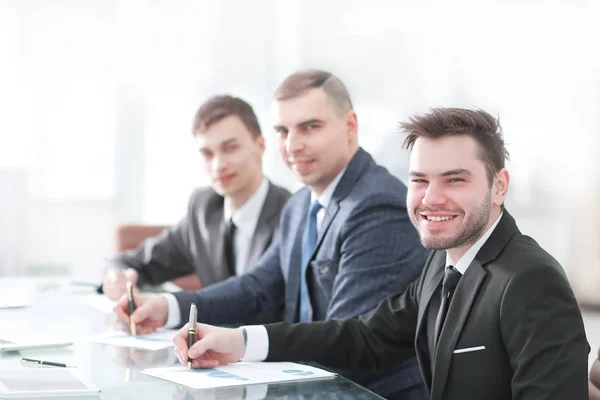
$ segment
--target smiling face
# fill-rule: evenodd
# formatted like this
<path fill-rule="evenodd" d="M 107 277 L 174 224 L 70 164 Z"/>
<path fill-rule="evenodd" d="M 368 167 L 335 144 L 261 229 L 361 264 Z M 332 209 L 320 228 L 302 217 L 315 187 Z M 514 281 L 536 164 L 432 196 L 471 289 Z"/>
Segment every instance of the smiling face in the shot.
<path fill-rule="evenodd" d="M 471 247 L 496 220 L 501 212 L 509 181 L 508 172 L 504 169 L 497 172 L 490 186 L 485 165 L 478 155 L 479 150 L 476 141 L 468 135 L 455 135 L 434 139 L 420 137 L 416 140 L 410 156 L 410 182 L 407 199 L 407 204 L 411 221 L 419 232 L 423 246 L 432 249 L 447 249 L 451 258 L 455 263 Z"/>
<path fill-rule="evenodd" d="M 349 162 L 357 151 L 357 120 L 354 111 L 341 112 L 332 105 L 324 91 L 319 88 L 314 88 L 299 96 L 275 102 L 275 120 L 274 129 L 277 134 L 279 149 L 283 160 L 299 179 L 316 193 L 320 194 Z"/>
<path fill-rule="evenodd" d="M 254 193 L 262 180 L 262 155 L 265 149 L 263 136 L 257 135 L 252 135 L 238 116 L 231 115 L 211 125 L 206 130 L 195 132 L 195 140 L 203 161 L 205 172 L 210 178 L 213 189 L 222 196 L 231 198 L 234 204 L 242 203 Z"/>

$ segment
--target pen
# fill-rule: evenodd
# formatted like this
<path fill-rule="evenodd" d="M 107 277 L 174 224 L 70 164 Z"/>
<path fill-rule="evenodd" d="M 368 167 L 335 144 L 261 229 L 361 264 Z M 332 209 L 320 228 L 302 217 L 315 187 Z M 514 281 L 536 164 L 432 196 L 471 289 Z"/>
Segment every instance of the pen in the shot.
<path fill-rule="evenodd" d="M 74 366 L 62 363 L 47 361 L 38 360 L 26 358 L 21 358 L 21 362 L 23 363 L 30 364 L 45 365 L 59 367 L 70 368 L 74 368 Z"/>
<path fill-rule="evenodd" d="M 194 343 L 195 336 L 196 332 L 197 314 L 197 310 L 196 306 L 193 302 L 190 307 L 189 321 L 188 340 L 188 351 Z M 188 361 L 187 365 L 188 369 L 191 369 L 192 359 L 188 356 Z"/>
<path fill-rule="evenodd" d="M 127 281 L 126 284 L 127 290 L 127 294 L 129 310 L 129 314 L 130 318 L 129 317 L 130 325 L 130 333 L 134 336 L 136 336 L 136 327 L 134 322 L 131 317 L 131 316 L 135 310 L 135 306 L 133 296 L 133 288 L 131 282 Z"/>

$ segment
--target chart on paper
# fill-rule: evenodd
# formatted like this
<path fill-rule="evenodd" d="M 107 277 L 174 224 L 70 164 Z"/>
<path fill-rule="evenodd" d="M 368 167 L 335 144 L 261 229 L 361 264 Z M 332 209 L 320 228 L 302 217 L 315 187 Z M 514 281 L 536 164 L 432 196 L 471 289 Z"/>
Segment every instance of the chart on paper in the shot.
<path fill-rule="evenodd" d="M 196 389 L 203 389 L 263 383 L 270 383 L 331 378 L 337 374 L 313 367 L 289 362 L 241 362 L 211 369 L 199 369 L 189 370 L 183 366 L 147 369 L 142 373 Z"/>

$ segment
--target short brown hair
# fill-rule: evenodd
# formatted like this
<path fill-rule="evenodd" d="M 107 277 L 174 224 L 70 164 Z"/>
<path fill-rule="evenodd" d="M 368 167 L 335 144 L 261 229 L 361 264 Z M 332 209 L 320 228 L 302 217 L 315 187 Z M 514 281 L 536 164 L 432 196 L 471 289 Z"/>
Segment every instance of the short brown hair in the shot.
<path fill-rule="evenodd" d="M 434 139 L 455 135 L 467 135 L 471 137 L 477 142 L 479 149 L 479 157 L 485 164 L 488 181 L 492 184 L 495 173 L 505 167 L 505 160 L 509 159 L 509 154 L 505 147 L 503 138 L 502 129 L 498 120 L 488 113 L 482 110 L 473 110 L 457 108 L 432 108 L 428 114 L 410 117 L 410 122 L 401 123 L 400 127 L 407 135 L 402 146 L 410 151 L 419 137 Z"/>
<path fill-rule="evenodd" d="M 261 130 L 256 116 L 252 108 L 248 103 L 241 99 L 227 95 L 219 95 L 211 98 L 201 105 L 194 118 L 192 133 L 202 132 L 206 130 L 214 124 L 229 116 L 238 116 L 251 134 L 256 137 L 261 135 Z"/>
<path fill-rule="evenodd" d="M 282 101 L 288 99 L 297 97 L 315 88 L 321 88 L 325 92 L 333 106 L 342 114 L 354 108 L 349 94 L 345 86 L 340 79 L 328 72 L 321 70 L 310 69 L 296 72 L 285 79 L 275 92 L 274 97 L 276 101 Z"/>

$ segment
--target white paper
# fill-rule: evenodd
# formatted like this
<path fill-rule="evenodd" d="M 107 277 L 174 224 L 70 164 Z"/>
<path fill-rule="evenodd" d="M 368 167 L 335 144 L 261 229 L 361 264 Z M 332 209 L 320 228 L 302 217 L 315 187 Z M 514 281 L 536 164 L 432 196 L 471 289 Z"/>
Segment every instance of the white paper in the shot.
<path fill-rule="evenodd" d="M 133 336 L 126 332 L 118 331 L 107 332 L 83 338 L 82 340 L 95 343 L 107 344 L 122 347 L 127 347 L 150 350 L 158 350 L 174 346 L 172 340 L 177 331 L 178 330 L 165 330 L 167 329 L 154 332 L 150 334 Z"/>
<path fill-rule="evenodd" d="M 26 300 L 12 296 L 0 296 L 0 309 L 19 308 L 26 307 L 30 304 Z"/>
<path fill-rule="evenodd" d="M 16 350 L 31 347 L 50 347 L 54 345 L 59 346 L 63 346 L 71 343 L 71 341 L 58 338 L 41 332 L 19 322 L 4 320 L 0 325 L 0 349 L 7 350 Z"/>
<path fill-rule="evenodd" d="M 289 362 L 240 362 L 211 369 L 197 369 L 189 370 L 184 366 L 146 369 L 141 372 L 145 374 L 170 381 L 174 383 L 197 389 L 203 389 L 233 386 L 295 381 L 321 379 L 333 377 L 337 374 L 313 367 Z"/>
<path fill-rule="evenodd" d="M 115 301 L 111 300 L 106 296 L 102 295 L 79 295 L 75 296 L 79 301 L 104 313 L 109 314 L 113 314 L 113 309 L 116 303 Z"/>

